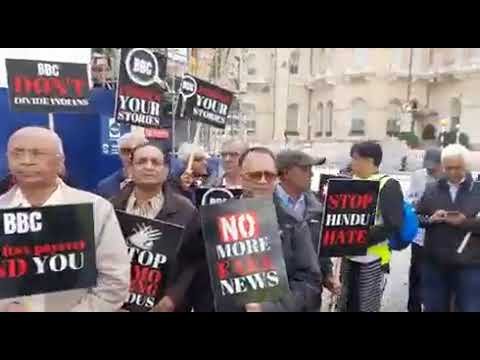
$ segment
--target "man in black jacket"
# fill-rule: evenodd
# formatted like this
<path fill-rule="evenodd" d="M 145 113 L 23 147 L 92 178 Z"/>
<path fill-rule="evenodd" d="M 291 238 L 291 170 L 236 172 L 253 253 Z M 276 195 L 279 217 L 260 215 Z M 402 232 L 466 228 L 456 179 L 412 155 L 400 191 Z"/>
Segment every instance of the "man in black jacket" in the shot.
<path fill-rule="evenodd" d="M 311 191 L 312 166 L 321 165 L 326 161 L 325 157 L 316 159 L 301 151 L 295 150 L 285 150 L 278 154 L 276 160 L 276 165 L 279 173 L 280 181 L 275 190 L 275 197 L 285 209 L 284 210 L 289 213 L 298 218 L 299 221 L 306 221 L 309 227 L 312 239 L 312 243 L 316 251 L 318 249 L 323 211 L 323 207 Z M 323 285 L 325 287 L 336 295 L 340 295 L 341 287 L 339 280 L 335 278 L 332 272 L 332 262 L 330 258 L 323 258 L 320 253 L 319 263 L 322 275 Z"/>
<path fill-rule="evenodd" d="M 196 208 L 184 197 L 164 187 L 168 171 L 162 151 L 153 145 L 142 145 L 132 150 L 131 157 L 131 176 L 132 182 L 125 187 L 118 196 L 110 200 L 115 208 L 137 216 L 164 221 L 186 227 L 182 239 L 191 238 L 195 241 L 202 241 L 200 224 Z M 188 304 L 182 303 L 187 287 L 190 285 L 195 269 L 192 265 L 184 268 L 174 276 L 177 280 L 167 285 L 166 294 L 152 311 L 184 311 L 189 310 Z"/>
<path fill-rule="evenodd" d="M 270 312 L 287 311 L 291 312 L 318 311 L 319 304 L 318 300 L 321 289 L 321 276 L 316 254 L 313 248 L 308 225 L 285 211 L 284 207 L 273 196 L 275 186 L 277 178 L 277 170 L 275 164 L 275 158 L 271 151 L 262 147 L 250 149 L 243 153 L 239 160 L 241 168 L 242 185 L 245 197 L 264 198 L 266 202 L 273 200 L 281 233 L 282 246 L 290 288 L 291 292 L 279 301 L 247 304 L 245 308 L 238 311 L 257 312 Z M 183 246 L 183 263 L 196 262 L 200 257 L 204 260 L 199 268 L 187 296 L 193 305 L 194 311 L 213 311 L 213 297 L 210 288 L 210 282 L 208 269 L 205 259 L 205 249 L 195 242 L 196 246 Z"/>
<path fill-rule="evenodd" d="M 424 264 L 422 276 L 423 299 L 426 312 L 449 312 L 452 297 L 455 301 L 455 310 L 461 312 L 480 312 L 480 218 L 480 191 L 479 184 L 474 182 L 471 175 L 468 171 L 469 165 L 469 151 L 460 145 L 455 144 L 447 147 L 442 151 L 442 163 L 446 176 L 434 183 L 428 185 L 426 190 L 417 207 L 421 223 L 426 229 L 424 248 Z"/>

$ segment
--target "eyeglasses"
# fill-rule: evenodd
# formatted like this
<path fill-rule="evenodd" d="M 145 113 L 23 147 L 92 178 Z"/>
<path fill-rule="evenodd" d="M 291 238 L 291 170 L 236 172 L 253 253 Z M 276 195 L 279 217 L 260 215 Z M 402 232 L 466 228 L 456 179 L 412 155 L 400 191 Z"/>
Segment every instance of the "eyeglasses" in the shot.
<path fill-rule="evenodd" d="M 231 157 L 239 157 L 240 155 L 240 153 L 236 152 L 222 152 L 221 155 L 222 158 Z"/>
<path fill-rule="evenodd" d="M 261 182 L 264 178 L 267 183 L 271 183 L 277 179 L 277 175 L 278 174 L 267 171 L 257 171 L 253 172 L 249 172 L 245 173 L 245 176 L 251 180 L 257 182 Z"/>
<path fill-rule="evenodd" d="M 124 155 L 130 155 L 133 151 L 133 149 L 131 148 L 121 148 L 120 151 L 121 154 Z"/>
<path fill-rule="evenodd" d="M 149 163 L 152 165 L 150 166 L 158 167 L 162 167 L 165 165 L 164 161 L 163 161 L 156 159 L 145 158 L 141 158 L 139 159 L 134 161 L 133 164 L 133 165 L 138 166 L 144 166 Z"/>
<path fill-rule="evenodd" d="M 196 162 L 201 162 L 206 160 L 206 157 L 194 157 L 193 161 Z"/>

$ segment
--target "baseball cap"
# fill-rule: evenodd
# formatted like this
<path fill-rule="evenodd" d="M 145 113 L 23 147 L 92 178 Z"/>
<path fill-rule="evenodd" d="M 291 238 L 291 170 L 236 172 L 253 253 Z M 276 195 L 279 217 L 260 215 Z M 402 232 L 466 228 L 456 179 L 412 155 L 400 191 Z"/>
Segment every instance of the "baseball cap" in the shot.
<path fill-rule="evenodd" d="M 313 157 L 301 151 L 297 150 L 285 150 L 277 154 L 276 159 L 276 164 L 278 171 L 285 170 L 293 166 L 310 166 L 321 165 L 326 162 L 326 157 Z"/>
<path fill-rule="evenodd" d="M 437 148 L 430 148 L 425 151 L 425 153 L 423 161 L 423 166 L 424 168 L 431 169 L 440 164 L 441 164 L 441 150 Z"/>

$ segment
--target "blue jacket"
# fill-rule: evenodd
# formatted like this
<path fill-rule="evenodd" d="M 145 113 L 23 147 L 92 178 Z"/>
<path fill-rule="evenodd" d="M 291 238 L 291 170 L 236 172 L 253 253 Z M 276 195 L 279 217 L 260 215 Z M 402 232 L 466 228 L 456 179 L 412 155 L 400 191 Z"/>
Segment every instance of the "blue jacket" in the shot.
<path fill-rule="evenodd" d="M 110 199 L 111 198 L 119 195 L 121 191 L 120 186 L 123 181 L 125 181 L 125 177 L 122 168 L 120 169 L 99 182 L 97 186 L 96 193 L 106 199 Z"/>

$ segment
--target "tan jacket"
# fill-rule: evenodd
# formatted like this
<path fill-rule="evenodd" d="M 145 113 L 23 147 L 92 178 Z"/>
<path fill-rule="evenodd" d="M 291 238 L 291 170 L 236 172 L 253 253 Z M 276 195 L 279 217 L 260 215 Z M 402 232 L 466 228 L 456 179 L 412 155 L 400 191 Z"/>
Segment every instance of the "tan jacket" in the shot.
<path fill-rule="evenodd" d="M 130 261 L 124 239 L 112 205 L 106 200 L 96 195 L 75 189 L 61 183 L 62 204 L 69 204 L 92 203 L 94 211 L 94 227 L 96 250 L 96 258 L 98 274 L 97 288 L 73 290 L 40 295 L 45 312 L 63 312 L 67 311 L 88 312 L 104 312 L 117 311 L 127 299 L 130 279 Z M 9 192 L 0 197 L 0 209 L 11 208 L 18 187 L 14 186 Z M 7 305 L 15 301 L 27 305 L 40 296 L 33 296 L 11 299 L 0 300 L 0 311 L 5 311 Z"/>

